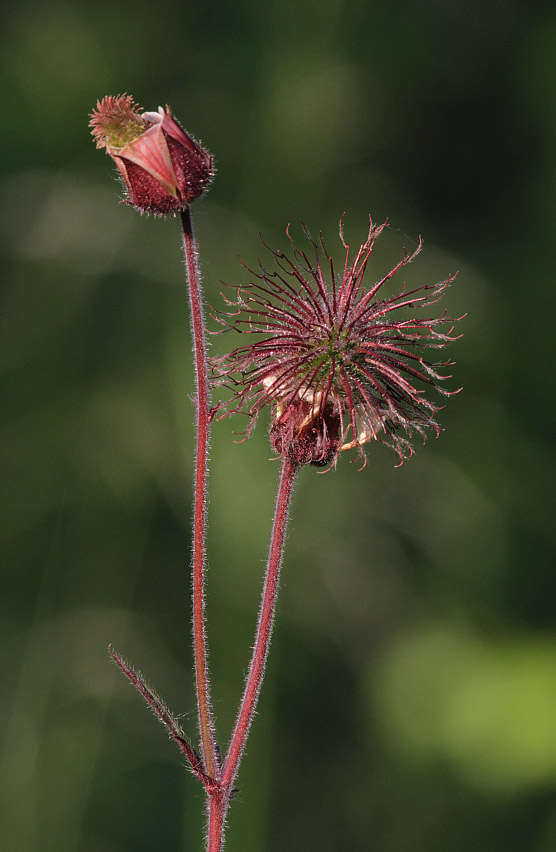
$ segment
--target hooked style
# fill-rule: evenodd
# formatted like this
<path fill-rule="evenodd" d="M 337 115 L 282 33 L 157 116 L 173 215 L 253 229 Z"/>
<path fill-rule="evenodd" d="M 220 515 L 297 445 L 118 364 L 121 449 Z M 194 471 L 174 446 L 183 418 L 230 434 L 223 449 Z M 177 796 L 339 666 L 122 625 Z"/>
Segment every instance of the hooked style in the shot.
<path fill-rule="evenodd" d="M 433 285 L 424 285 L 408 291 L 404 285 L 400 293 L 390 298 L 378 298 L 379 292 L 390 279 L 418 255 L 422 242 L 379 281 L 368 286 L 362 282 L 373 247 L 387 223 L 375 227 L 371 219 L 368 236 L 352 260 L 340 223 L 340 236 L 346 252 L 342 278 L 336 278 L 333 262 L 322 241 L 314 242 L 306 228 L 305 233 L 312 246 L 312 260 L 298 247 L 288 233 L 293 257 L 273 250 L 274 268 L 271 272 L 260 264 L 260 271 L 248 270 L 254 280 L 237 288 L 235 301 L 226 300 L 231 309 L 216 317 L 224 326 L 260 338 L 212 361 L 217 383 L 233 387 L 234 394 L 221 416 L 243 410 L 250 416 L 249 434 L 261 409 L 271 404 L 270 443 L 275 452 L 297 465 L 332 466 L 341 451 L 356 449 L 364 465 L 363 445 L 378 439 L 393 448 L 401 464 L 413 451 L 410 440 L 415 432 L 425 439 L 427 430 L 442 431 L 434 415 L 442 407 L 424 397 L 423 385 L 450 396 L 438 383 L 449 377 L 437 371 L 453 361 L 429 362 L 423 355 L 423 350 L 444 348 L 452 339 L 453 321 L 446 316 L 421 318 L 406 313 L 438 303 L 455 276 Z M 395 318 L 392 312 L 403 310 L 407 318 Z"/>

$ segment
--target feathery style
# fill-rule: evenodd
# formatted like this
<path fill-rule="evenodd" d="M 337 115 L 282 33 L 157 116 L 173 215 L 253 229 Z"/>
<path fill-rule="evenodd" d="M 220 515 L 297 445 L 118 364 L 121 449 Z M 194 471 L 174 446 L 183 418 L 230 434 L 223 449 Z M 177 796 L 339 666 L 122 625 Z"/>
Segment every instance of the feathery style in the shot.
<path fill-rule="evenodd" d="M 252 418 L 245 434 L 250 434 L 260 410 L 271 404 L 270 442 L 274 451 L 299 466 L 309 464 L 325 468 L 334 464 L 341 450 L 356 449 L 364 466 L 363 446 L 376 439 L 394 448 L 400 463 L 412 454 L 411 437 L 417 432 L 424 440 L 428 431 L 441 432 L 435 417 L 441 406 L 425 397 L 425 389 L 433 388 L 445 397 L 451 393 L 438 384 L 450 376 L 439 374 L 451 361 L 432 362 L 423 357 L 427 349 L 442 349 L 451 341 L 454 321 L 445 315 L 423 318 L 412 313 L 437 304 L 454 278 L 408 290 L 405 285 L 396 296 L 382 297 L 382 288 L 421 251 L 421 240 L 413 254 L 406 253 L 397 265 L 377 282 L 366 286 L 363 280 L 374 245 L 387 223 L 375 226 L 371 219 L 368 236 L 353 259 L 340 222 L 340 237 L 345 250 L 344 268 L 339 279 L 321 238 L 317 244 L 303 226 L 310 243 L 312 260 L 295 243 L 287 230 L 292 255 L 269 249 L 274 257 L 274 269 L 268 270 L 259 262 L 259 272 L 247 268 L 253 280 L 237 288 L 235 301 L 226 299 L 228 309 L 216 317 L 222 325 L 258 339 L 212 361 L 216 383 L 233 387 L 233 398 L 224 405 L 220 417 L 243 410 Z"/>

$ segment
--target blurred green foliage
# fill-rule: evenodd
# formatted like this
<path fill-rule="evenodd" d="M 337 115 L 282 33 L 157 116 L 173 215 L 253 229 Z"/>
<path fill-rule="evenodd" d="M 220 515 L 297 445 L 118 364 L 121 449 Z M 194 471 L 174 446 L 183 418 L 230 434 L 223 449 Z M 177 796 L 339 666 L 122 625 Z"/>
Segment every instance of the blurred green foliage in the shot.
<path fill-rule="evenodd" d="M 398 470 L 387 448 L 373 446 L 363 473 L 343 457 L 334 474 L 303 470 L 295 497 L 275 635 L 265 687 L 230 818 L 229 851 L 301 849 L 340 852 L 549 852 L 556 848 L 556 612 L 554 496 L 556 383 L 552 381 L 556 196 L 556 11 L 544 0 L 401 0 L 397 4 L 333 0 L 193 2 L 29 2 L 3 8 L 0 60 L 2 82 L 0 247 L 3 254 L 0 358 L 2 515 L 0 837 L 8 852 L 146 852 L 202 848 L 203 795 L 163 732 L 107 659 L 109 641 L 153 682 L 193 735 L 195 724 L 189 631 L 189 540 L 193 443 L 189 330 L 177 222 L 143 219 L 122 204 L 110 159 L 95 150 L 86 125 L 97 97 L 128 91 L 150 110 L 165 102 L 216 156 L 218 179 L 195 213 L 209 303 L 219 304 L 220 278 L 232 284 L 245 276 L 235 257 L 256 261 L 259 230 L 273 246 L 285 245 L 284 227 L 303 218 L 339 259 L 338 218 L 346 210 L 345 233 L 355 245 L 366 235 L 368 213 L 391 222 L 369 274 L 378 276 L 423 234 L 425 251 L 407 273 L 411 282 L 434 281 L 461 270 L 446 300 L 450 314 L 466 313 L 452 385 L 465 387 L 440 416 L 445 432 Z M 238 423 L 217 423 L 213 438 L 208 614 L 219 736 L 225 742 L 233 720 L 254 627 L 276 477 L 262 422 L 248 443 L 232 442 Z M 215 350 L 232 345 L 226 335 L 214 338 Z"/>

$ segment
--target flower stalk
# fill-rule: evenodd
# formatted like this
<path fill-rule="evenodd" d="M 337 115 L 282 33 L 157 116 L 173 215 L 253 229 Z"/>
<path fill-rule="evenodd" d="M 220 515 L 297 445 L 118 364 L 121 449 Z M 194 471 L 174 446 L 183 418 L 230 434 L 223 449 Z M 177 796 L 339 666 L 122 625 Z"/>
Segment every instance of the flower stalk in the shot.
<path fill-rule="evenodd" d="M 281 565 L 283 557 L 287 525 L 297 468 L 288 458 L 283 458 L 279 480 L 269 550 L 259 611 L 255 642 L 236 721 L 224 761 L 219 781 L 221 789 L 211 796 L 209 808 L 208 852 L 219 852 L 223 847 L 226 815 L 234 789 L 234 784 L 256 710 L 269 651 L 276 610 Z"/>
<path fill-rule="evenodd" d="M 211 419 L 206 338 L 203 305 L 201 277 L 190 208 L 180 213 L 184 258 L 189 292 L 191 329 L 193 338 L 196 391 L 195 403 L 197 440 L 195 466 L 193 540 L 192 545 L 192 573 L 193 635 L 198 719 L 202 753 L 207 774 L 213 778 L 217 777 L 219 767 L 212 709 L 205 616 L 206 550 L 206 524 L 209 440 Z"/>
<path fill-rule="evenodd" d="M 289 458 L 284 457 L 278 486 L 268 559 L 259 613 L 255 643 L 238 715 L 222 771 L 222 783 L 225 788 L 231 787 L 234 783 L 255 711 L 262 683 L 273 627 L 279 583 L 280 572 L 284 549 L 289 509 L 293 492 L 297 467 Z"/>

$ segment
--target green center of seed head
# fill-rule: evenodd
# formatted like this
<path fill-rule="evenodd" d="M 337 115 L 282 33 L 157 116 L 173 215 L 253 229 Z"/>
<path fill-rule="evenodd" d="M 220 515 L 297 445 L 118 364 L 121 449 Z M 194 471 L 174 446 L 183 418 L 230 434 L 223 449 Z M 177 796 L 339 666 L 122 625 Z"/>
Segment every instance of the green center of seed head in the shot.
<path fill-rule="evenodd" d="M 333 370 L 336 378 L 339 362 L 345 364 L 350 360 L 349 355 L 349 351 L 352 347 L 347 339 L 347 334 L 346 329 L 339 333 L 334 326 L 329 332 L 325 339 L 321 339 L 314 344 L 315 356 L 307 363 L 307 374 L 314 374 L 314 381 L 317 383 L 329 376 L 331 370 Z"/>

